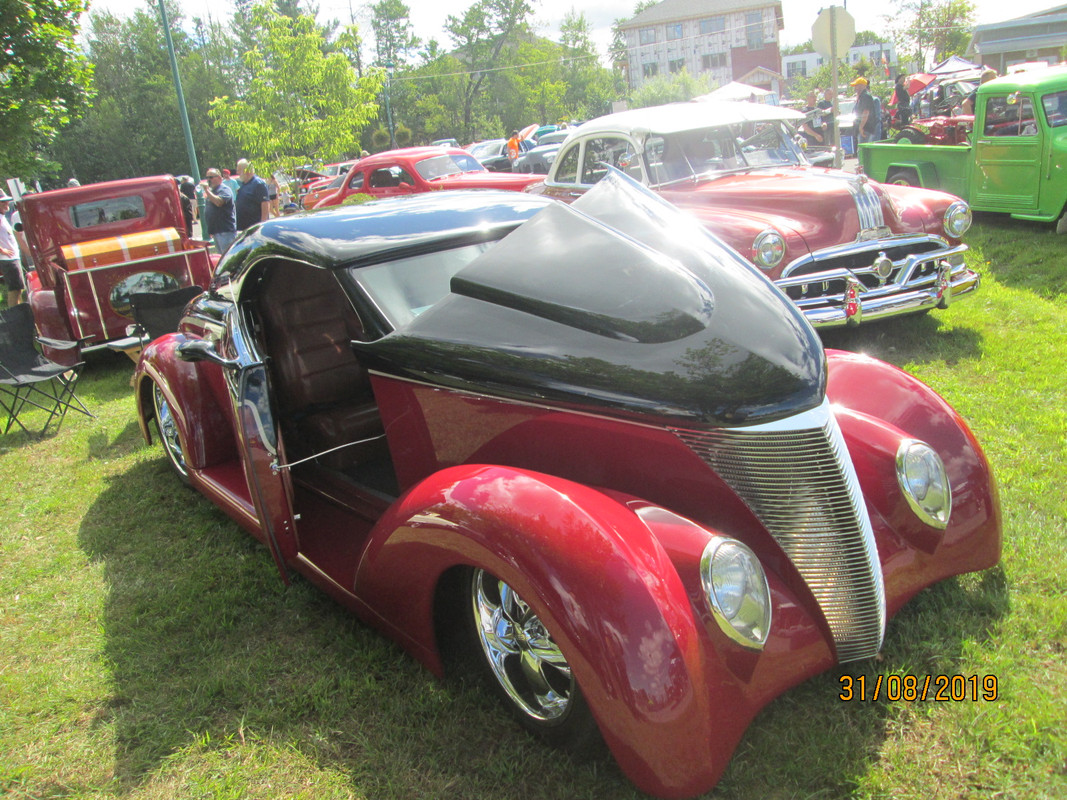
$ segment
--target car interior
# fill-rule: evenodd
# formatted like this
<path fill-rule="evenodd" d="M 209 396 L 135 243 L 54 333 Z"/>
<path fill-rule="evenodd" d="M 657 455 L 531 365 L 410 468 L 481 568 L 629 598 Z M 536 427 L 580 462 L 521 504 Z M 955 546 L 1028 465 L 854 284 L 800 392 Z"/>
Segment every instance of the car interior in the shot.
<path fill-rule="evenodd" d="M 334 473 L 331 479 L 344 478 L 391 498 L 399 494 L 383 428 L 367 371 L 356 357 L 349 343 L 364 338 L 363 324 L 332 273 L 305 265 L 280 260 L 266 263 L 250 309 L 266 352 L 276 413 L 295 482 L 315 472 L 314 484 L 323 482 L 322 470 Z"/>

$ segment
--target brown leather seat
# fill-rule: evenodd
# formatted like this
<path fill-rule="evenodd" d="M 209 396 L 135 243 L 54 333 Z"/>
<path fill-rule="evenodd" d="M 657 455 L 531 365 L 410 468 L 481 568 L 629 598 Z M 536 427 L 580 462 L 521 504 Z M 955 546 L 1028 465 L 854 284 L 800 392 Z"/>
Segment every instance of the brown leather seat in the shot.
<path fill-rule="evenodd" d="M 283 427 L 291 458 L 296 459 L 318 454 L 342 444 L 378 437 L 376 441 L 355 445 L 319 458 L 320 463 L 341 470 L 386 455 L 384 433 L 368 376 L 351 349 L 350 342 L 363 336 L 362 325 L 334 276 L 327 271 L 295 263 L 279 262 L 266 266 L 267 274 L 259 305 Z"/>

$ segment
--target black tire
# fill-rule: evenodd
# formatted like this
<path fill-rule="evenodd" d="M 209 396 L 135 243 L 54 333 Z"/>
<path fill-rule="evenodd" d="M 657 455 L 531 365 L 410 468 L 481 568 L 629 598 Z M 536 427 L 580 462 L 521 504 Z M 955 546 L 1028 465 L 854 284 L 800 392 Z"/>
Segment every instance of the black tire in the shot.
<path fill-rule="evenodd" d="M 483 570 L 471 569 L 452 585 L 460 589 L 461 638 L 466 657 L 462 661 L 478 672 L 522 725 L 537 737 L 577 758 L 589 758 L 603 751 L 599 730 L 570 668 L 551 635 L 530 607 L 510 586 Z"/>
<path fill-rule="evenodd" d="M 918 187 L 921 185 L 916 171 L 910 168 L 897 168 L 899 169 L 890 170 L 888 174 L 885 183 L 890 184 Z"/>
<path fill-rule="evenodd" d="M 162 446 L 172 468 L 184 485 L 189 485 L 188 468 L 184 457 L 185 447 L 181 439 L 181 434 L 169 403 L 158 384 L 153 381 L 151 389 L 157 429 Z"/>

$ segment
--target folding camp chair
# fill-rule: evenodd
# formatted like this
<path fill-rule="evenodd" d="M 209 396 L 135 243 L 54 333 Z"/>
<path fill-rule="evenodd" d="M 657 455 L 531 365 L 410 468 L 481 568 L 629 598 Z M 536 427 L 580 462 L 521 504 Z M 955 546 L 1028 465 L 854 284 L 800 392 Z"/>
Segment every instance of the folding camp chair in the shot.
<path fill-rule="evenodd" d="M 56 431 L 60 427 L 67 411 L 73 409 L 88 416 L 94 417 L 74 393 L 83 362 L 70 366 L 57 364 L 44 356 L 35 347 L 35 327 L 30 304 L 23 303 L 0 311 L 0 406 L 9 415 L 3 432 L 7 434 L 15 423 L 24 431 L 29 432 L 19 417 L 27 405 L 49 412 L 40 434 L 45 433 L 53 420 L 57 420 Z M 59 349 L 76 346 L 75 342 L 39 340 Z"/>
<path fill-rule="evenodd" d="M 125 351 L 134 361 L 138 360 L 141 349 L 150 342 L 167 333 L 177 331 L 183 310 L 192 299 L 203 292 L 202 288 L 196 285 L 163 292 L 130 293 L 129 299 L 135 324 L 127 329 L 128 337 L 108 343 L 111 349 Z"/>

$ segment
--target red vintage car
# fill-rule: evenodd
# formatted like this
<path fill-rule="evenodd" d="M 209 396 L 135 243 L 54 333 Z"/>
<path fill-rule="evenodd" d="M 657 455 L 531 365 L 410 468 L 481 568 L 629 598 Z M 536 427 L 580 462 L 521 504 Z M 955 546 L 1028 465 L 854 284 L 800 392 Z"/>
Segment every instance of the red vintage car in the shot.
<path fill-rule="evenodd" d="M 815 327 L 829 327 L 942 307 L 977 288 L 980 277 L 963 263 L 966 249 L 960 238 L 971 225 L 968 204 L 946 193 L 877 184 L 866 177 L 811 165 L 794 140 L 794 133 L 786 123 L 804 117 L 798 112 L 776 106 L 737 102 L 696 101 L 622 112 L 590 121 L 575 129 L 563 144 L 544 183 L 529 189 L 568 202 L 588 190 L 614 166 L 694 216 L 768 275 L 797 304 Z"/>
<path fill-rule="evenodd" d="M 678 209 L 616 175 L 570 206 L 513 191 L 435 193 L 271 220 L 249 231 L 225 256 L 208 292 L 190 306 L 180 329 L 146 347 L 135 375 L 140 425 L 150 441 L 153 418 L 173 469 L 269 548 L 284 579 L 298 572 L 433 670 L 477 668 L 521 725 L 569 750 L 602 737 L 629 778 L 646 793 L 677 799 L 710 790 L 757 711 L 786 689 L 836 664 L 877 655 L 889 620 L 914 593 L 943 578 L 998 563 L 1002 517 L 993 476 L 975 437 L 947 403 L 917 379 L 867 356 L 824 351 L 812 327 L 761 273 Z"/>
<path fill-rule="evenodd" d="M 40 335 L 47 338 L 81 342 L 88 351 L 125 336 L 133 321 L 129 295 L 140 292 L 161 292 L 197 285 L 206 287 L 219 257 L 208 250 L 208 242 L 188 238 L 175 178 L 166 175 L 107 182 L 26 195 L 18 203 L 35 270 L 28 275 L 27 291 Z M 45 346 L 47 355 L 62 364 L 78 359 L 77 350 L 57 350 Z"/>
<path fill-rule="evenodd" d="M 942 116 L 914 120 L 900 130 L 893 138 L 898 143 L 956 145 L 967 145 L 974 126 L 974 115 Z"/>
<path fill-rule="evenodd" d="M 348 173 L 348 178 L 338 190 L 320 200 L 313 206 L 306 203 L 306 207 L 322 208 L 341 204 L 349 196 L 359 193 L 379 198 L 442 190 L 465 189 L 499 189 L 520 191 L 540 179 L 536 176 L 490 172 L 469 153 L 459 148 L 425 147 L 414 147 L 387 151 L 369 156 L 358 161 Z"/>

